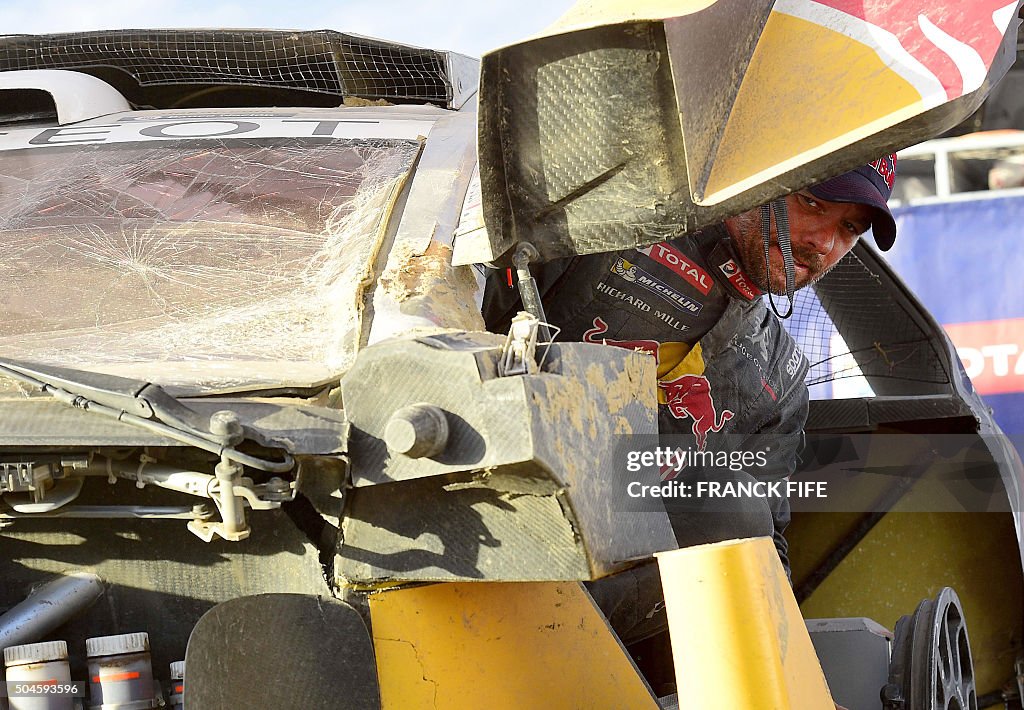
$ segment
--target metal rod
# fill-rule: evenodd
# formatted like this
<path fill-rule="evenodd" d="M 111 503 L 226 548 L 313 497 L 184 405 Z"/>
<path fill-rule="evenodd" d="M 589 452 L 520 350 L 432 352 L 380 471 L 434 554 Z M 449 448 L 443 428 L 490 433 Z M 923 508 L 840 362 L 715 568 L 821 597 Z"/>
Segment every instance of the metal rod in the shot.
<path fill-rule="evenodd" d="M 247 531 L 243 504 L 234 493 L 234 487 L 241 473 L 241 467 L 230 460 L 224 459 L 215 468 L 216 478 L 220 483 L 218 499 L 224 529 L 228 534 L 238 534 Z"/>
<path fill-rule="evenodd" d="M 204 520 L 212 517 L 212 511 L 202 506 L 119 506 L 84 505 L 80 506 L 66 506 L 47 513 L 0 513 L 0 521 L 46 518 L 59 518 L 82 519 L 92 518 L 111 519 L 165 519 Z"/>
<path fill-rule="evenodd" d="M 538 343 L 551 343 L 551 337 L 538 286 L 529 269 L 529 264 L 539 258 L 539 252 L 531 243 L 523 242 L 518 245 L 512 257 L 512 261 L 517 273 L 518 288 L 524 309 L 540 321 L 538 329 Z"/>
<path fill-rule="evenodd" d="M 22 602 L 0 616 L 0 648 L 36 642 L 93 604 L 103 594 L 104 586 L 102 579 L 93 573 L 75 572 L 61 577 L 45 584 L 35 590 Z"/>
<path fill-rule="evenodd" d="M 148 463 L 142 466 L 129 464 L 124 461 L 107 459 L 107 466 L 95 461 L 83 473 L 92 476 L 108 476 L 112 474 L 119 478 L 136 481 L 141 484 L 152 485 L 190 495 L 208 498 L 213 498 L 212 487 L 217 479 L 212 475 L 157 463 Z"/>

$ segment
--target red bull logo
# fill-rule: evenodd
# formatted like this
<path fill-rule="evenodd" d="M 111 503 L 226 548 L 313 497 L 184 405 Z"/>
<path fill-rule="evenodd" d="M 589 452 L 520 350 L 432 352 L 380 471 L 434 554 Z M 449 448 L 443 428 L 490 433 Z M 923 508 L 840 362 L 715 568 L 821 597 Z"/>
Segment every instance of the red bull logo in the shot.
<path fill-rule="evenodd" d="M 868 164 L 885 182 L 890 191 L 893 189 L 896 171 L 897 156 L 893 153 L 883 158 L 881 158 Z"/>
<path fill-rule="evenodd" d="M 608 326 L 602 318 L 596 316 L 592 322 L 593 327 L 583 334 L 583 342 L 602 344 L 633 350 L 638 350 L 652 354 L 657 362 L 660 342 L 652 340 L 639 340 L 631 341 L 600 338 L 600 336 L 608 331 Z"/>
<path fill-rule="evenodd" d="M 684 375 L 671 381 L 660 382 L 659 386 L 665 395 L 667 407 L 672 415 L 679 419 L 689 418 L 693 420 L 692 430 L 699 450 L 705 450 L 708 434 L 712 432 L 719 432 L 734 415 L 732 411 L 723 409 L 719 414 L 712 397 L 710 383 L 704 375 Z"/>
<path fill-rule="evenodd" d="M 1004 0 L 974 0 L 938 7 L 935 3 L 909 0 L 819 0 L 812 2 L 785 1 L 776 3 L 775 9 L 813 21 L 875 48 L 883 58 L 895 62 L 891 66 L 918 88 L 924 98 L 955 99 L 979 88 L 985 78 L 1017 9 L 1017 3 Z"/>

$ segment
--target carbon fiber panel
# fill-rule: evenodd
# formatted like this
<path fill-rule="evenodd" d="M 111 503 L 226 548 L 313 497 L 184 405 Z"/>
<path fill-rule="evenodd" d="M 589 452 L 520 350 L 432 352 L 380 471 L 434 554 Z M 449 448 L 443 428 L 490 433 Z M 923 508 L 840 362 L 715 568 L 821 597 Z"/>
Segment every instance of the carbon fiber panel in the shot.
<path fill-rule="evenodd" d="M 722 0 L 706 3 L 644 6 L 585 4 L 540 36 L 487 54 L 482 63 L 480 103 L 480 174 L 485 219 L 495 259 L 519 240 L 535 244 L 544 259 L 642 246 L 706 226 L 944 131 L 974 112 L 1011 63 L 1015 32 L 1007 33 L 997 56 L 987 58 L 977 67 L 981 81 L 963 95 L 949 94 L 937 103 L 903 97 L 907 74 L 916 75 L 920 66 L 910 52 L 894 59 L 881 37 L 893 36 L 878 24 L 878 35 L 855 40 L 845 37 L 841 20 L 799 21 L 765 0 Z M 875 47 L 882 60 L 861 61 Z M 839 100 L 838 86 L 850 92 Z"/>
<path fill-rule="evenodd" d="M 392 581 L 426 581 L 479 580 L 540 581 L 550 579 L 585 579 L 591 577 L 582 545 L 554 495 L 518 495 L 482 488 L 446 490 L 447 481 L 439 477 L 353 489 L 343 533 L 344 542 L 336 568 L 345 581 L 368 584 Z"/>
<path fill-rule="evenodd" d="M 623 243 L 637 244 L 657 241 L 685 231 L 687 220 L 682 201 L 686 191 L 685 160 L 677 110 L 665 99 L 673 97 L 671 71 L 660 24 L 598 29 L 571 34 L 557 44 L 528 44 L 507 50 L 500 68 L 481 78 L 483 88 L 502 93 L 502 103 L 516 109 L 489 115 L 490 103 L 481 103 L 481 154 L 481 178 L 485 194 L 494 189 L 507 194 L 510 211 L 485 201 L 488 218 L 501 220 L 500 226 L 487 225 L 509 245 L 519 238 L 533 239 L 545 258 L 623 248 Z M 518 80 L 497 82 L 497 75 L 514 71 Z"/>
<path fill-rule="evenodd" d="M 185 685 L 184 705 L 205 710 L 233 710 L 244 708 L 312 710 L 318 708 L 343 708 L 347 710 L 381 710 L 373 645 L 364 621 L 353 607 L 321 596 L 288 594 L 265 594 L 232 600 L 217 606 L 201 619 L 190 640 L 186 660 L 188 679 Z"/>
<path fill-rule="evenodd" d="M 966 404 L 951 396 L 935 396 L 931 397 L 881 398 L 867 402 L 872 422 L 880 423 L 936 419 L 969 416 L 973 417 L 973 413 Z"/>
<path fill-rule="evenodd" d="M 841 429 L 849 431 L 855 431 L 869 428 L 871 424 L 866 400 L 862 399 L 828 400 L 812 400 L 809 404 L 808 420 L 805 427 L 806 431 Z"/>
<path fill-rule="evenodd" d="M 542 580 L 589 579 L 605 575 L 633 561 L 676 546 L 666 513 L 635 513 L 621 504 L 626 491 L 615 465 L 615 449 L 630 436 L 656 433 L 655 365 L 649 357 L 617 348 L 584 343 L 552 344 L 540 373 L 497 377 L 500 335 L 469 333 L 390 341 L 364 349 L 342 383 L 343 400 L 354 431 L 350 447 L 354 488 L 350 490 L 339 569 L 347 579 L 359 583 L 401 580 L 463 579 Z M 446 419 L 449 433 L 442 451 L 416 459 L 391 450 L 385 440 L 388 423 L 413 403 L 434 408 Z"/>
<path fill-rule="evenodd" d="M 812 400 L 810 406 L 806 429 L 810 431 L 823 430 L 842 430 L 848 433 L 875 428 L 881 424 L 960 417 L 973 415 L 966 404 L 951 396 L 940 395 L 936 396 L 864 398 L 835 400 Z"/>
<path fill-rule="evenodd" d="M 71 569 L 96 573 L 107 583 L 105 593 L 95 605 L 48 636 L 46 640 L 67 640 L 73 678 L 87 678 L 84 638 L 142 631 L 149 632 L 155 678 L 167 678 L 168 663 L 183 659 L 189 635 L 198 619 L 217 603 L 241 596 L 267 592 L 283 592 L 329 595 L 316 550 L 282 511 L 266 511 L 252 516 L 252 537 L 238 543 L 221 541 L 205 544 L 187 531 L 183 520 L 19 520 L 15 526 L 3 532 L 4 561 L 0 566 L 0 610 L 20 602 L 31 588 Z M 125 483 L 110 489 L 114 496 L 93 500 L 85 490 L 79 502 L 114 504 L 181 504 L 181 496 L 147 488 L 142 492 Z"/>

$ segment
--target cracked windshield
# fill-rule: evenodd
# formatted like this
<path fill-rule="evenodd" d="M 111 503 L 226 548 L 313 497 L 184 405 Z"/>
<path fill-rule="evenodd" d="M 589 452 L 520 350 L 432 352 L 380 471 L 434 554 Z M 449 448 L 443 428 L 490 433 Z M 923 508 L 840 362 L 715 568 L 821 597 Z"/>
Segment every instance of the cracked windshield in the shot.
<path fill-rule="evenodd" d="M 201 140 L 0 151 L 0 220 L 4 257 L 0 264 L 0 356 L 89 369 L 179 386 L 183 391 L 318 383 L 343 372 L 354 356 L 360 332 L 361 282 L 373 258 L 392 202 L 419 149 L 418 141 L 382 139 Z"/>

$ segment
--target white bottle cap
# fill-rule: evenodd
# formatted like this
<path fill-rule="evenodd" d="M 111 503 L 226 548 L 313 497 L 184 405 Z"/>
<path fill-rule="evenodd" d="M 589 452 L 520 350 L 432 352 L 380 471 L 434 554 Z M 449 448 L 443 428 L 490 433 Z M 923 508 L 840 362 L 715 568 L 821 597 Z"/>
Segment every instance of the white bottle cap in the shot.
<path fill-rule="evenodd" d="M 148 652 L 150 648 L 148 634 L 143 632 L 110 636 L 98 637 L 86 639 L 86 649 L 88 658 L 143 652 Z"/>
<path fill-rule="evenodd" d="M 67 643 L 62 640 L 8 647 L 4 649 L 4 660 L 7 667 L 26 664 L 66 660 L 68 659 Z"/>

